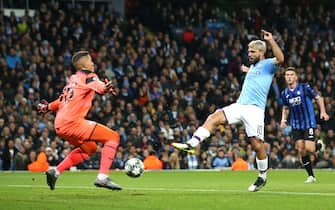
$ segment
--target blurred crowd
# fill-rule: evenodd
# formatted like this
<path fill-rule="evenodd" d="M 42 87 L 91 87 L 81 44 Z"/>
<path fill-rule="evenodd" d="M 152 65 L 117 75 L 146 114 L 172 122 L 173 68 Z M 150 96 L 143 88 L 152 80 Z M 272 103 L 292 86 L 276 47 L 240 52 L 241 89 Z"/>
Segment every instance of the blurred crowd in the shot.
<path fill-rule="evenodd" d="M 55 135 L 53 125 L 54 113 L 39 115 L 36 110 L 36 105 L 42 98 L 51 101 L 57 98 L 74 70 L 71 64 L 71 57 L 74 52 L 81 49 L 89 50 L 96 64 L 96 71 L 101 79 L 108 78 L 112 80 L 119 92 L 118 97 L 96 95 L 92 108 L 87 118 L 104 124 L 120 133 L 121 141 L 112 168 L 122 169 L 126 160 L 131 157 L 138 157 L 142 159 L 160 159 L 162 169 L 202 169 L 231 167 L 236 160 L 241 158 L 248 163 L 248 169 L 253 169 L 255 156 L 247 140 L 243 126 L 237 125 L 219 126 L 209 139 L 197 149 L 195 154 L 188 154 L 174 150 L 169 144 L 173 141 L 186 142 L 198 126 L 202 124 L 208 114 L 235 101 L 239 95 L 244 76 L 240 68 L 241 63 L 247 65 L 247 43 L 259 37 L 262 28 L 272 32 L 285 54 L 285 63 L 276 74 L 267 102 L 265 135 L 271 168 L 294 168 L 301 167 L 295 146 L 290 136 L 290 127 L 281 130 L 279 126 L 282 104 L 279 98 L 280 92 L 285 86 L 283 72 L 286 66 L 294 66 L 298 69 L 300 81 L 309 83 L 316 91 L 324 97 L 327 112 L 331 117 L 331 121 L 325 122 L 320 120 L 317 104 L 315 106 L 318 123 L 316 138 L 324 141 L 326 145 L 325 151 L 312 155 L 313 165 L 319 168 L 335 168 L 334 100 L 335 70 L 335 10 L 305 1 L 293 6 L 279 0 L 265 1 L 261 7 L 223 8 L 204 2 L 188 1 L 188 8 L 178 1 L 152 1 L 151 6 L 145 9 L 152 11 L 150 18 L 160 22 L 155 28 L 145 25 L 147 17 L 138 18 L 131 16 L 121 17 L 117 12 L 109 11 L 105 4 L 87 5 L 76 4 L 74 9 L 71 5 L 55 2 L 46 4 L 41 4 L 33 17 L 26 16 L 18 17 L 13 13 L 9 16 L 0 11 L 0 170 L 26 170 L 29 164 L 35 162 L 39 153 L 44 153 L 50 166 L 54 166 L 68 155 L 72 146 Z M 99 168 L 100 146 L 97 152 L 90 159 L 81 164 L 78 168 L 93 169 Z M 223 22 L 230 29 L 218 28 L 212 31 L 208 26 L 208 22 Z M 181 39 L 176 38 L 170 31 L 175 27 L 185 28 Z M 272 56 L 271 49 L 268 49 L 267 58 Z M 201 33 L 192 30 L 201 27 Z"/>

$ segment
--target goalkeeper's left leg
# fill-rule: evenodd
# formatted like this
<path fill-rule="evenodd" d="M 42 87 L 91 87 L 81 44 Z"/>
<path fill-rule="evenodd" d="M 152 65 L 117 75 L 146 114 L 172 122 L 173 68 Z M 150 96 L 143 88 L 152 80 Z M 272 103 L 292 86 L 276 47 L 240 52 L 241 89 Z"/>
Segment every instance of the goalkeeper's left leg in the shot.
<path fill-rule="evenodd" d="M 105 126 L 101 124 L 97 124 L 97 125 L 92 134 L 90 138 L 90 140 L 103 143 L 104 145 L 102 149 L 99 173 L 94 184 L 98 187 L 103 187 L 114 190 L 121 190 L 122 188 L 111 180 L 108 176 L 110 167 L 111 167 L 117 148 L 119 144 L 120 138 L 119 134 L 116 132 Z"/>

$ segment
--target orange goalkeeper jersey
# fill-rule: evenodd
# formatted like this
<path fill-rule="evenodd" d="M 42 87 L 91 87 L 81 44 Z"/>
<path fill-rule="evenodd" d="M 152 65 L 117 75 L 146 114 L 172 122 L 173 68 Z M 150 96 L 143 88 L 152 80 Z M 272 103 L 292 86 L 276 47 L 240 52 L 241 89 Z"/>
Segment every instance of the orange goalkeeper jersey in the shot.
<path fill-rule="evenodd" d="M 58 128 L 62 126 L 79 120 L 84 119 L 92 105 L 92 102 L 95 92 L 101 94 L 105 93 L 105 83 L 100 80 L 96 74 L 87 70 L 78 70 L 75 74 L 71 76 L 69 82 L 64 88 L 62 93 L 58 99 L 49 104 L 49 110 L 57 110 L 55 121 L 55 128 Z"/>

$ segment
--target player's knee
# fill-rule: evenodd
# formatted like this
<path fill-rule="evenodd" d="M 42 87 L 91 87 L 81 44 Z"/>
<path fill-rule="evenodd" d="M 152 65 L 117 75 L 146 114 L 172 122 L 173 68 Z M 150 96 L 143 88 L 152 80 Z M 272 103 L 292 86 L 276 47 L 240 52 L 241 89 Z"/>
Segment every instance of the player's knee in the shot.
<path fill-rule="evenodd" d="M 97 148 L 97 146 L 95 142 L 91 141 L 87 142 L 84 143 L 80 146 L 83 151 L 84 149 L 84 152 L 90 156 L 94 153 L 96 152 Z"/>
<path fill-rule="evenodd" d="M 207 121 L 209 123 L 214 125 L 224 123 L 225 119 L 223 114 L 222 111 L 217 111 L 213 113 L 208 116 Z"/>
<path fill-rule="evenodd" d="M 113 131 L 111 131 L 107 137 L 106 135 L 106 140 L 108 140 L 104 142 L 112 141 L 118 144 L 119 144 L 120 140 L 120 136 L 117 132 Z"/>
<path fill-rule="evenodd" d="M 116 132 L 113 131 L 113 135 L 111 139 L 113 141 L 119 143 L 120 141 L 120 135 Z"/>
<path fill-rule="evenodd" d="M 119 143 L 120 141 L 120 136 L 117 132 L 116 138 L 116 142 Z"/>
<path fill-rule="evenodd" d="M 256 142 L 252 144 L 253 150 L 257 151 L 255 152 L 261 152 L 259 151 L 265 150 L 264 144 L 260 142 Z"/>
<path fill-rule="evenodd" d="M 253 147 L 253 149 L 257 152 L 261 150 L 261 148 L 260 144 L 254 144 Z"/>

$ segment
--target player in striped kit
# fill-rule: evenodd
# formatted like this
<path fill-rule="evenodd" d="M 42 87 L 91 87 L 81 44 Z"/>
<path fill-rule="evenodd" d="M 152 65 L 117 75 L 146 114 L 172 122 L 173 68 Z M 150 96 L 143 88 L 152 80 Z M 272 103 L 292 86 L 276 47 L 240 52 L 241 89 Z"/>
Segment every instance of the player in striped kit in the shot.
<path fill-rule="evenodd" d="M 296 144 L 302 162 L 308 174 L 308 177 L 305 183 L 312 183 L 316 181 L 313 171 L 310 159 L 310 154 L 315 152 L 316 148 L 315 147 L 314 129 L 316 128 L 316 123 L 312 100 L 312 98 L 316 100 L 319 106 L 320 110 L 320 119 L 326 120 L 330 119 L 325 109 L 323 98 L 314 91 L 311 86 L 305 83 L 299 83 L 297 74 L 294 67 L 288 67 L 285 72 L 285 79 L 287 83 L 287 87 L 281 92 L 281 96 L 284 105 L 282 111 L 281 128 L 285 128 L 289 123 L 292 127 L 292 137 Z"/>

